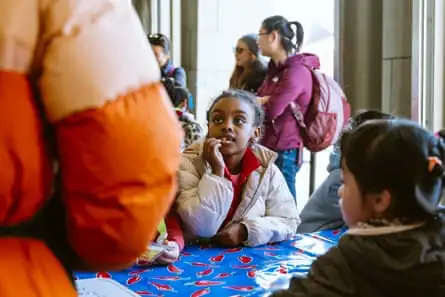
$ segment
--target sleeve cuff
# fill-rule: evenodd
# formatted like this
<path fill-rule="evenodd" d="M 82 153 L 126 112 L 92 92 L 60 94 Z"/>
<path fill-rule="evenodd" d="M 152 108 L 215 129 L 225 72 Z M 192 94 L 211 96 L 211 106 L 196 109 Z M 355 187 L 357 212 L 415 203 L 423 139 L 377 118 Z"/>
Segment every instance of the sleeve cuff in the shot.
<path fill-rule="evenodd" d="M 249 243 L 250 232 L 249 225 L 247 223 L 243 222 L 240 223 L 246 228 L 247 234 L 247 240 L 246 240 L 243 242 L 241 243 L 245 246 L 250 246 Z"/>

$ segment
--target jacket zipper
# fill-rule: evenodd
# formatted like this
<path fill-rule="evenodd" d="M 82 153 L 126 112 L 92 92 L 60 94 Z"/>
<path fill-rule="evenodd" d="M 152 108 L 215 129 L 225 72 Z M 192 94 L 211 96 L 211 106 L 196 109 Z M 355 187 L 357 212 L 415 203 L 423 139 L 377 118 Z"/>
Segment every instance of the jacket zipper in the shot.
<path fill-rule="evenodd" d="M 264 179 L 266 175 L 268 175 L 272 167 L 272 165 L 276 160 L 278 158 L 274 157 L 268 164 L 266 170 L 260 179 L 259 184 L 260 185 L 255 192 L 251 201 L 244 210 L 241 214 L 237 220 L 239 220 L 243 218 L 252 208 L 255 203 L 259 198 L 259 194 L 262 187 L 264 187 L 263 183 L 263 179 Z"/>

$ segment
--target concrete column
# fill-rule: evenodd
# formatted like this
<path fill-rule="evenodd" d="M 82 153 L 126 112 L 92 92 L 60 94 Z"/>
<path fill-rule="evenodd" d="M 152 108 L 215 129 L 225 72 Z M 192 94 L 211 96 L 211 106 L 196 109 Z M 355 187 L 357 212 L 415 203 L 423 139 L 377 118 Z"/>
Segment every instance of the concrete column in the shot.
<path fill-rule="evenodd" d="M 402 117 L 411 118 L 411 73 L 412 61 L 411 57 L 412 39 L 412 1 L 402 0 L 383 0 L 383 44 L 382 93 L 382 110 Z"/>
<path fill-rule="evenodd" d="M 147 33 L 151 31 L 153 26 L 152 25 L 152 21 L 151 12 L 152 10 L 151 5 L 151 1 L 149 0 L 132 0 L 132 3 L 140 19 L 145 31 Z"/>
<path fill-rule="evenodd" d="M 189 90 L 196 96 L 197 92 L 197 85 L 198 81 L 197 77 L 198 61 L 197 57 L 198 55 L 198 0 L 187 0 L 187 5 L 183 5 L 181 11 L 181 38 L 183 41 L 181 49 L 181 64 L 187 72 L 187 81 Z M 195 108 L 198 106 L 195 103 Z"/>
<path fill-rule="evenodd" d="M 339 35 L 338 50 L 339 58 L 338 73 L 345 92 L 352 106 L 353 110 L 366 109 L 381 109 L 382 79 L 382 22 L 383 2 L 391 0 L 339 0 L 338 6 L 339 20 L 339 27 L 337 31 Z"/>

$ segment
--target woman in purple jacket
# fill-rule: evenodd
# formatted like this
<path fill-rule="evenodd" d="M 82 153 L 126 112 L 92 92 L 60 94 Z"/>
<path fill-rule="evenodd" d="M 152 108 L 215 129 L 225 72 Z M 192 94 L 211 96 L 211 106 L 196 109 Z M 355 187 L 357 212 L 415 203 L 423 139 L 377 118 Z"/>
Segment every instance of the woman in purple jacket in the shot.
<path fill-rule="evenodd" d="M 296 175 L 300 168 L 303 144 L 297 123 L 289 107 L 290 102 L 297 103 L 305 114 L 312 96 L 312 76 L 310 68 L 316 69 L 320 67 L 319 59 L 316 55 L 299 54 L 303 41 L 304 33 L 302 25 L 298 22 L 290 22 L 282 16 L 273 16 L 264 20 L 260 29 L 258 43 L 263 55 L 271 58 L 268 67 L 266 79 L 258 92 L 259 100 L 263 105 L 266 112 L 265 131 L 262 144 L 278 153 L 277 164 L 284 176 L 292 194 L 296 196 L 295 184 L 296 180 Z M 297 27 L 295 32 L 293 26 Z"/>

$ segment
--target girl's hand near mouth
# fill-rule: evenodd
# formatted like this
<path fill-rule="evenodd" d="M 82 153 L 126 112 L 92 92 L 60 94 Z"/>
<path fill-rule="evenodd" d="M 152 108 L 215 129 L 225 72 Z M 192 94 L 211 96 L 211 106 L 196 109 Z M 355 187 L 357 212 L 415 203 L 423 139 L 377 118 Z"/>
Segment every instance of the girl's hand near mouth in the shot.
<path fill-rule="evenodd" d="M 221 146 L 225 142 L 221 139 L 211 138 L 207 138 L 204 143 L 203 152 L 203 156 L 206 161 L 211 165 L 213 174 L 218 175 L 216 176 L 224 177 L 224 171 L 225 165 L 223 157 L 220 151 Z"/>
<path fill-rule="evenodd" d="M 225 138 L 221 138 L 221 143 L 222 145 L 226 145 L 232 143 L 233 143 L 233 139 Z"/>

